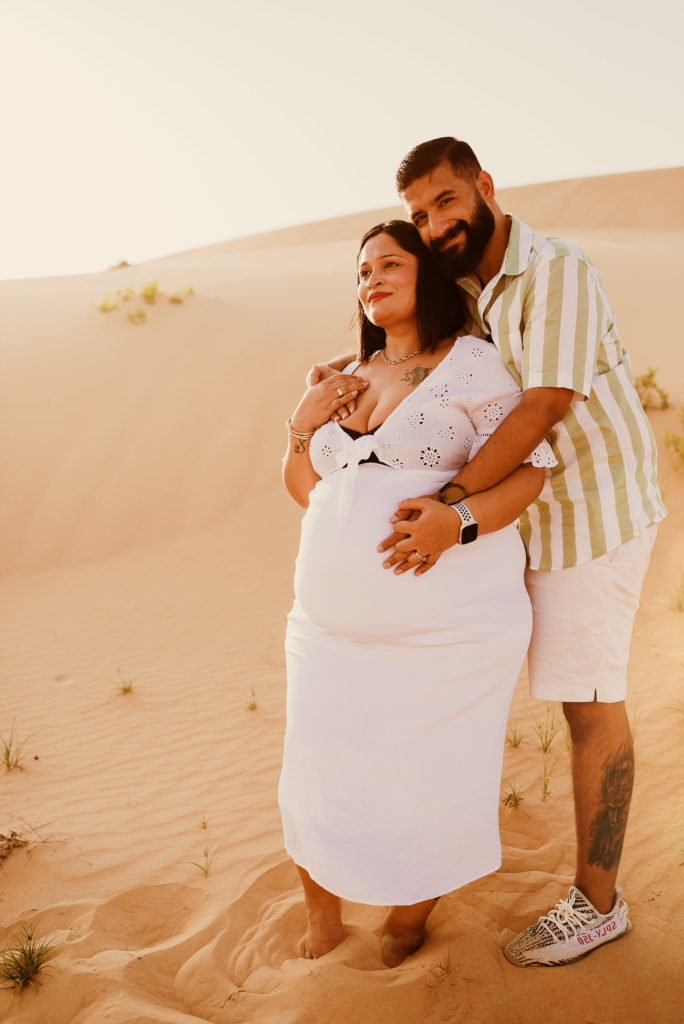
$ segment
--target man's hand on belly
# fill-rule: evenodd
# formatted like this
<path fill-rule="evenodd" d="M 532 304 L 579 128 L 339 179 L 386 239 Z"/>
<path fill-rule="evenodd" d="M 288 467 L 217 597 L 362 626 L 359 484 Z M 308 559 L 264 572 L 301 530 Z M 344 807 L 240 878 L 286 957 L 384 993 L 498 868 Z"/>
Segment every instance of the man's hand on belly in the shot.
<path fill-rule="evenodd" d="M 415 568 L 415 575 L 422 575 L 434 565 L 443 552 L 458 542 L 461 523 L 458 515 L 451 508 L 440 501 L 436 494 L 403 501 L 401 511 L 411 514 L 409 518 L 402 518 L 395 522 L 395 532 L 381 542 L 377 551 L 382 552 L 394 549 L 383 564 L 383 568 L 393 568 L 396 575 Z M 427 561 L 421 560 L 426 554 Z"/>

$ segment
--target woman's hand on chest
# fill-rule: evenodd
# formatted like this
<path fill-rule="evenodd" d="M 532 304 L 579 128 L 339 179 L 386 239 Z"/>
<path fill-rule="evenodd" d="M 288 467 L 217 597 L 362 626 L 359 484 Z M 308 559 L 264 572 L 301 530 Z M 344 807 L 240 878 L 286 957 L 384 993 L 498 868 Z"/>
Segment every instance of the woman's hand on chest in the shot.
<path fill-rule="evenodd" d="M 391 366 L 381 363 L 377 367 L 378 359 L 369 365 L 363 367 L 365 379 L 369 381 L 369 387 L 357 398 L 355 412 L 344 419 L 344 426 L 361 433 L 367 433 L 374 430 L 386 420 L 411 392 L 421 384 L 432 371 L 434 367 L 425 359 L 418 359 L 408 367 Z"/>

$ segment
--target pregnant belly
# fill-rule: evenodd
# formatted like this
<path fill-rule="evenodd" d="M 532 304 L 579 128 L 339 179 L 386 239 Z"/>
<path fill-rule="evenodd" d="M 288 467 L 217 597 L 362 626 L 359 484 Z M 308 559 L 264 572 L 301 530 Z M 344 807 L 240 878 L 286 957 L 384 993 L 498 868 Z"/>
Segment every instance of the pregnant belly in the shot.
<path fill-rule="evenodd" d="M 455 641 L 460 634 L 469 638 L 500 634 L 502 630 L 529 628 L 529 604 L 523 581 L 524 549 L 514 526 L 479 538 L 473 544 L 449 548 L 429 572 L 417 578 L 412 570 L 399 576 L 382 567 L 387 555 L 377 551 L 378 544 L 393 531 L 388 519 L 402 499 L 435 492 L 446 480 L 443 472 L 397 470 L 371 464 L 360 467 L 351 509 L 346 517 L 339 514 L 339 490 L 344 470 L 324 478 L 316 485 L 303 521 L 300 548 L 296 563 L 294 616 L 300 613 L 326 633 L 357 642 L 427 644 Z"/>

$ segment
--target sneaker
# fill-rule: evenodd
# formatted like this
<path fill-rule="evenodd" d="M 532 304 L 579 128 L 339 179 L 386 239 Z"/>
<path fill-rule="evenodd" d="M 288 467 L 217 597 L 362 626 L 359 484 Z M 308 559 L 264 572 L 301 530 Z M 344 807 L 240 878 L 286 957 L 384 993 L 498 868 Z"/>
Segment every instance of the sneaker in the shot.
<path fill-rule="evenodd" d="M 517 966 L 550 966 L 563 965 L 583 958 L 599 946 L 628 934 L 632 927 L 627 915 L 629 907 L 621 897 L 622 889 L 616 886 L 615 904 L 609 913 L 601 915 L 577 887 L 571 886 L 567 900 L 562 900 L 546 915 L 541 916 L 537 922 L 524 930 L 508 943 L 504 949 L 504 954 L 509 962 Z"/>

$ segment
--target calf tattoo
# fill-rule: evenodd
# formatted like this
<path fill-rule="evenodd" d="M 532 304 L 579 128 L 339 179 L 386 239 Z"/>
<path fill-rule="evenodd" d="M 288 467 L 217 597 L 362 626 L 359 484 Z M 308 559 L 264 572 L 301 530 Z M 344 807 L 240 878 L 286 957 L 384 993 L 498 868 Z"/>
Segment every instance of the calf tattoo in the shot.
<path fill-rule="evenodd" d="M 604 763 L 602 783 L 601 806 L 590 827 L 588 864 L 599 866 L 607 871 L 616 866 L 620 860 L 626 828 L 634 776 L 634 759 L 632 742 L 628 741 L 618 753 L 610 756 Z"/>
<path fill-rule="evenodd" d="M 423 381 L 431 372 L 432 368 L 419 366 L 406 370 L 401 378 L 404 381 L 411 387 L 415 387 Z"/>

